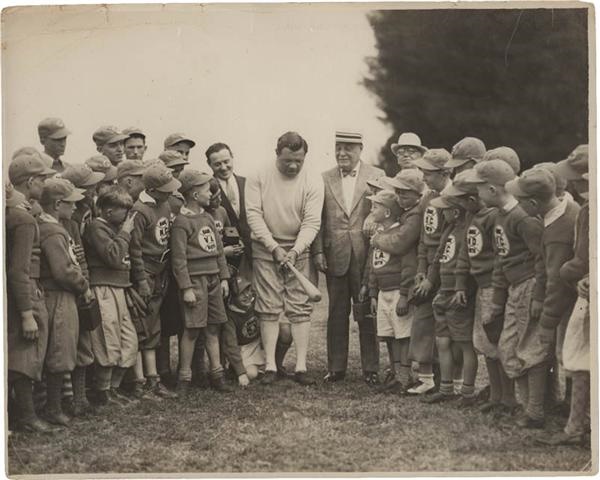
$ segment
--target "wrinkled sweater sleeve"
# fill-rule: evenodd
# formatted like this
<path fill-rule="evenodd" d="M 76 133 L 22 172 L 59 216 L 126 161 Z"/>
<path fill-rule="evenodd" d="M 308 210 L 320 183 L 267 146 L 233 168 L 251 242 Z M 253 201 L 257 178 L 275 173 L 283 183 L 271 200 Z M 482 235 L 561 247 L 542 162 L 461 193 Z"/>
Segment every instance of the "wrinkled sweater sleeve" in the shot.
<path fill-rule="evenodd" d="M 377 232 L 372 239 L 372 244 L 383 251 L 395 255 L 405 255 L 413 248 L 419 239 L 421 231 L 421 216 L 416 211 L 415 214 L 408 216 L 404 221 L 400 229 L 395 229 L 391 232 Z"/>
<path fill-rule="evenodd" d="M 192 283 L 187 265 L 187 246 L 189 234 L 186 220 L 180 213 L 175 220 L 171 230 L 171 260 L 172 270 L 179 289 L 183 290 L 192 287 Z"/>
<path fill-rule="evenodd" d="M 45 239 L 41 244 L 43 252 L 49 265 L 50 271 L 55 282 L 67 290 L 77 295 L 82 294 L 88 289 L 89 285 L 79 266 L 72 262 L 70 256 L 67 242 L 64 236 L 60 234 L 52 234 Z"/>
<path fill-rule="evenodd" d="M 133 281 L 137 284 L 143 281 L 147 280 L 144 263 L 142 255 L 142 243 L 144 234 L 149 222 L 145 215 L 140 211 L 138 211 L 134 219 L 134 227 L 131 234 L 130 249 L 131 273 Z"/>
<path fill-rule="evenodd" d="M 308 249 L 315 239 L 320 229 L 323 209 L 324 197 L 324 187 L 322 178 L 320 175 L 313 178 L 307 183 L 303 207 L 301 227 L 293 247 L 292 248 L 298 256 Z"/>
<path fill-rule="evenodd" d="M 456 263 L 455 272 L 456 277 L 455 280 L 455 291 L 467 291 L 467 285 L 470 272 L 470 262 L 468 254 L 467 235 L 467 229 L 466 227 L 467 223 L 461 233 L 461 238 L 459 242 L 459 250 L 457 254 L 458 255 Z"/>
<path fill-rule="evenodd" d="M 24 312 L 32 310 L 30 276 L 30 264 L 36 228 L 32 220 L 30 223 L 24 223 L 15 227 L 13 231 L 13 243 L 10 256 L 7 263 L 7 281 L 10 286 L 12 296 L 15 302 L 16 309 L 20 312 Z"/>
<path fill-rule="evenodd" d="M 560 269 L 560 277 L 574 287 L 589 271 L 589 204 L 585 204 L 578 213 L 576 224 L 576 236 L 574 257 L 563 265 Z"/>
<path fill-rule="evenodd" d="M 249 226 L 257 241 L 263 244 L 270 253 L 279 246 L 264 220 L 264 215 L 262 203 L 261 186 L 260 176 L 252 176 L 247 178 L 245 190 L 245 196 L 247 220 Z"/>
<path fill-rule="evenodd" d="M 92 247 L 103 262 L 108 266 L 114 268 L 118 268 L 122 265 L 123 259 L 127 254 L 130 246 L 130 234 L 121 230 L 116 236 L 113 236 L 107 227 L 101 226 L 96 223 L 92 223 L 85 229 L 84 236 L 87 244 Z"/>
<path fill-rule="evenodd" d="M 539 219 L 532 217 L 526 217 L 519 222 L 517 226 L 517 231 L 526 244 L 528 248 L 535 257 L 535 263 L 534 267 L 536 283 L 533 291 L 532 298 L 543 302 L 546 288 L 546 273 L 542 248 L 542 237 L 544 228 L 542 223 Z"/>

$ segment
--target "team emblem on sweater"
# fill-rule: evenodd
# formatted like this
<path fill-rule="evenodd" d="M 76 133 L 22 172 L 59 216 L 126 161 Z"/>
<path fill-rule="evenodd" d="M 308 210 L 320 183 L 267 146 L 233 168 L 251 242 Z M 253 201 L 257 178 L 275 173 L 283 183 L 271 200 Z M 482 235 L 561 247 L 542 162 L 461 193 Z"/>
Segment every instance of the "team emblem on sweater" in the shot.
<path fill-rule="evenodd" d="M 129 254 L 127 254 L 123 257 L 122 262 L 122 264 L 127 265 L 125 266 L 129 266 L 131 265 L 130 258 Z"/>
<path fill-rule="evenodd" d="M 250 339 L 255 338 L 258 334 L 258 326 L 256 317 L 252 316 L 244 323 L 241 329 L 241 333 L 243 337 Z"/>
<path fill-rule="evenodd" d="M 86 210 L 86 211 L 82 216 L 82 217 L 79 229 L 80 231 L 80 235 L 83 236 L 85 231 L 86 226 L 91 223 L 92 219 L 92 214 L 91 210 Z"/>
<path fill-rule="evenodd" d="M 69 238 L 68 251 L 70 257 L 72 261 L 75 265 L 79 265 L 79 262 L 77 256 L 75 252 L 76 245 L 72 238 Z"/>
<path fill-rule="evenodd" d="M 390 258 L 390 254 L 383 251 L 377 248 L 376 247 L 373 251 L 373 258 L 372 265 L 373 263 L 373 268 L 380 268 L 386 265 L 388 262 Z"/>
<path fill-rule="evenodd" d="M 496 226 L 494 230 L 494 235 L 497 253 L 498 255 L 503 257 L 508 255 L 510 248 L 510 244 L 507 236 L 502 226 Z"/>
<path fill-rule="evenodd" d="M 218 233 L 221 234 L 223 231 L 223 223 L 219 220 L 215 220 L 215 225 Z"/>
<path fill-rule="evenodd" d="M 440 263 L 447 263 L 451 261 L 454 257 L 456 252 L 456 240 L 455 236 L 451 234 L 447 238 L 440 259 Z"/>
<path fill-rule="evenodd" d="M 208 226 L 204 226 L 200 228 L 198 235 L 198 240 L 201 248 L 208 252 L 214 252 L 217 248 L 215 236 L 213 230 Z"/>
<path fill-rule="evenodd" d="M 481 231 L 475 226 L 470 226 L 467 231 L 467 250 L 469 257 L 475 257 L 480 254 L 483 248 L 483 237 Z"/>
<path fill-rule="evenodd" d="M 436 232 L 438 228 L 439 224 L 439 219 L 437 209 L 433 207 L 429 206 L 425 209 L 423 224 L 425 232 L 430 235 Z"/>
<path fill-rule="evenodd" d="M 169 235 L 170 224 L 169 220 L 165 217 L 161 217 L 156 223 L 155 228 L 155 238 L 157 243 L 161 245 L 166 245 L 168 241 Z"/>

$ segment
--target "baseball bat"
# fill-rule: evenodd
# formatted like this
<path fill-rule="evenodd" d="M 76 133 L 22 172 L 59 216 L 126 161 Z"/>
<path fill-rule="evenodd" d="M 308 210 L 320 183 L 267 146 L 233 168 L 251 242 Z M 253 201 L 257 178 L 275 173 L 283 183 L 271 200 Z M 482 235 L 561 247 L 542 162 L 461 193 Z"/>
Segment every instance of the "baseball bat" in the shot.
<path fill-rule="evenodd" d="M 322 297 L 321 293 L 315 285 L 294 266 L 290 262 L 285 263 L 287 268 L 291 271 L 298 280 L 301 286 L 304 290 L 308 296 L 310 301 L 315 303 L 320 301 Z"/>

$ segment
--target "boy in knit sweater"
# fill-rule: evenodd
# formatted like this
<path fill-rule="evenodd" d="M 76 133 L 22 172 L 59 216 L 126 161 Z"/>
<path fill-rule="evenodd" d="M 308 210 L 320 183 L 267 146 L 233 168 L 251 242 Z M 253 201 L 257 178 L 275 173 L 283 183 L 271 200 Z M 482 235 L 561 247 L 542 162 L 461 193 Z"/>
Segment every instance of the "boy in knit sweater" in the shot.
<path fill-rule="evenodd" d="M 169 244 L 171 221 L 171 210 L 167 199 L 182 185 L 173 177 L 172 172 L 159 161 L 154 161 L 145 171 L 142 178 L 145 188 L 133 206 L 133 211 L 138 212 L 134 220 L 134 228 L 132 232 L 130 245 L 131 275 L 134 286 L 147 304 L 149 313 L 142 319 L 145 332 L 138 338 L 143 360 L 143 372 L 140 365 L 136 362 L 136 377 L 138 382 L 142 381 L 146 375 L 146 390 L 162 398 L 176 398 L 176 394 L 166 389 L 161 382 L 157 371 L 156 350 L 160 341 L 161 332 L 160 309 L 167 288 L 169 272 L 168 267 Z"/>
<path fill-rule="evenodd" d="M 98 302 L 101 314 L 101 325 L 90 332 L 91 344 L 96 366 L 95 371 L 95 388 L 97 392 L 96 398 L 100 404 L 117 403 L 110 400 L 127 401 L 127 397 L 118 392 L 119 387 L 127 369 L 135 365 L 138 348 L 137 334 L 129 313 L 125 296 L 125 289 L 130 286 L 130 269 L 129 242 L 135 216 L 127 215 L 133 204 L 131 197 L 121 188 L 114 186 L 107 190 L 98 197 L 97 204 L 99 215 L 86 229 L 83 240 L 88 263 L 91 287 Z"/>
<path fill-rule="evenodd" d="M 542 239 L 542 256 L 545 267 L 545 291 L 542 310 L 535 333 L 547 349 L 546 366 L 554 356 L 557 328 L 562 322 L 567 322 L 576 300 L 576 293 L 560 276 L 560 268 L 573 257 L 574 233 L 576 218 L 580 208 L 575 202 L 558 200 L 554 175 L 546 169 L 539 168 L 525 171 L 517 178 L 506 184 L 506 189 L 518 199 L 521 207 L 532 217 L 542 217 L 544 224 Z M 530 419 L 529 425 L 541 425 L 538 416 Z"/>
<path fill-rule="evenodd" d="M 494 239 L 496 247 L 496 257 L 492 279 L 493 291 L 493 315 L 501 315 L 504 311 L 504 322 L 498 345 L 499 356 L 506 374 L 517 381 L 521 399 L 527 414 L 518 420 L 518 425 L 524 427 L 538 427 L 543 425 L 543 401 L 546 372 L 547 349 L 535 333 L 538 320 L 542 310 L 545 287 L 545 275 L 541 249 L 543 226 L 539 220 L 530 216 L 522 209 L 513 195 L 506 191 L 505 184 L 516 177 L 512 168 L 503 160 L 490 160 L 479 164 L 469 172 L 468 182 L 477 184 L 479 196 L 486 205 L 498 208 L 494 231 Z"/>
<path fill-rule="evenodd" d="M 385 341 L 390 356 L 394 378 L 384 386 L 385 391 L 400 393 L 407 387 L 410 377 L 410 366 L 408 355 L 412 317 L 412 311 L 408 304 L 408 294 L 413 283 L 416 270 L 416 241 L 412 249 L 399 253 L 394 249 L 371 247 L 369 258 L 370 263 L 368 283 L 372 314 L 377 317 L 377 334 L 381 342 Z M 401 235 L 406 232 L 399 220 L 400 208 L 396 194 L 390 191 L 383 190 L 375 195 L 368 197 L 371 201 L 371 212 L 373 221 L 377 223 L 382 234 Z"/>
<path fill-rule="evenodd" d="M 20 426 L 29 431 L 45 433 L 53 428 L 38 417 L 34 408 L 32 385 L 41 379 L 48 338 L 48 315 L 44 299 L 43 289 L 40 283 L 40 236 L 38 226 L 30 211 L 28 200 L 40 198 L 44 178 L 55 173 L 34 156 L 21 154 L 15 157 L 10 164 L 8 172 L 10 181 L 16 186 L 7 187 L 5 200 L 6 266 L 6 300 L 7 304 L 6 327 L 8 383 L 9 392 L 14 389 L 15 399 L 20 415 Z"/>
<path fill-rule="evenodd" d="M 192 373 L 192 362 L 196 341 L 201 329 L 206 329 L 206 348 L 211 368 L 210 379 L 212 387 L 222 392 L 226 390 L 220 356 L 219 339 L 222 327 L 227 320 L 223 298 L 229 294 L 229 273 L 223 252 L 223 247 L 213 219 L 205 210 L 210 201 L 209 175 L 192 170 L 186 170 L 180 174 L 181 185 L 180 190 L 186 200 L 186 206 L 182 208 L 174 223 L 171 241 L 172 251 L 172 268 L 181 296 L 184 328 L 180 341 L 180 364 L 177 390 L 184 395 L 189 391 Z"/>
<path fill-rule="evenodd" d="M 75 208 L 75 203 L 84 197 L 67 179 L 54 178 L 46 180 L 40 201 L 43 212 L 39 218 L 40 237 L 42 256 L 40 271 L 40 281 L 45 290 L 46 304 L 49 316 L 49 337 L 45 365 L 47 376 L 47 419 L 52 423 L 67 426 L 70 419 L 62 412 L 61 395 L 64 374 L 72 372 L 76 365 L 77 360 L 79 332 L 79 322 L 76 297 L 82 295 L 87 304 L 93 297 L 73 249 L 74 242 L 60 221 L 70 218 Z"/>

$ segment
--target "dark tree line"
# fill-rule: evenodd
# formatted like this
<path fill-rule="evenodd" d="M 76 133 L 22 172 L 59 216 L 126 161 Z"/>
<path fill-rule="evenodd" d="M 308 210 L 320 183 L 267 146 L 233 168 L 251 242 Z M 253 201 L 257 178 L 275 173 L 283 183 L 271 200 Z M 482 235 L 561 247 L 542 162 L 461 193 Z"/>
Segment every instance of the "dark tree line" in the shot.
<path fill-rule="evenodd" d="M 444 10 L 398 10 L 376 11 L 368 16 L 375 33 L 378 51 L 377 57 L 368 59 L 370 74 L 364 81 L 365 86 L 378 97 L 386 121 L 394 127 L 395 133 L 381 150 L 381 162 L 391 174 L 395 160 L 388 147 L 402 131 L 412 131 L 419 134 L 425 146 L 449 148 L 464 136 L 480 137 L 489 148 L 504 145 L 511 146 L 519 153 L 523 165 L 528 166 L 543 161 L 557 161 L 566 157 L 576 145 L 588 142 L 588 34 L 586 9 L 463 10 L 448 9 Z"/>

